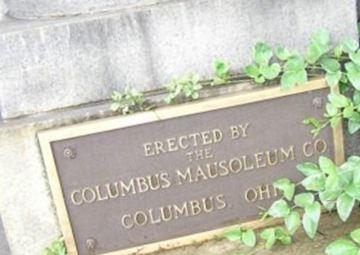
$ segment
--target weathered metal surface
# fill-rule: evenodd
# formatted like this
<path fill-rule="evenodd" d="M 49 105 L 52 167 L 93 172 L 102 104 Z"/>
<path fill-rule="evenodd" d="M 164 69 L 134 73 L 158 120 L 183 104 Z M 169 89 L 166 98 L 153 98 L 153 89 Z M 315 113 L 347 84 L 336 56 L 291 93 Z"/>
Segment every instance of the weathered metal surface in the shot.
<path fill-rule="evenodd" d="M 230 107 L 223 107 L 227 99 L 215 100 L 188 106 L 190 108 L 205 109 L 193 114 L 183 106 L 169 109 L 170 113 L 154 111 L 154 119 L 145 113 L 140 124 L 128 117 L 129 125 L 121 125 L 117 128 L 112 119 L 110 128 L 95 129 L 97 124 L 90 126 L 82 125 L 65 130 L 60 129 L 51 133 L 51 153 L 53 157 L 74 240 L 78 254 L 103 254 L 221 228 L 258 218 L 259 206 L 267 208 L 278 194 L 270 185 L 274 180 L 284 177 L 297 181 L 302 177 L 296 170 L 296 165 L 304 161 L 315 161 L 319 155 L 335 156 L 333 131 L 327 128 L 317 139 L 312 137 L 308 128 L 301 123 L 307 117 L 321 117 L 324 105 L 317 103 L 324 100 L 329 91 L 325 88 L 291 95 L 276 97 L 263 101 L 253 100 L 248 104 L 236 103 Z M 104 128 L 105 119 L 97 123 Z M 177 113 L 172 117 L 173 112 L 183 111 L 184 115 Z"/>

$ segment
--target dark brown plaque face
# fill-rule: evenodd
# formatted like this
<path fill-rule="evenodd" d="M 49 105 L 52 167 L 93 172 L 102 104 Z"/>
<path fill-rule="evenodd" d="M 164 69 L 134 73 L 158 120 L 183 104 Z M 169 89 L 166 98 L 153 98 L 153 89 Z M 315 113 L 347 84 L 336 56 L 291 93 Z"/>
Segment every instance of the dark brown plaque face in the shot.
<path fill-rule="evenodd" d="M 44 154 L 51 154 L 46 160 L 53 192 L 70 254 L 100 254 L 123 254 L 137 250 L 132 248 L 226 227 L 258 218 L 259 206 L 268 207 L 278 194 L 270 184 L 275 180 L 284 177 L 297 181 L 302 177 L 296 170 L 296 165 L 305 161 L 316 161 L 320 154 L 341 160 L 342 144 L 334 140 L 332 129 L 326 129 L 318 138 L 312 138 L 308 128 L 301 123 L 307 117 L 321 117 L 324 109 L 313 103 L 316 97 L 325 102 L 328 91 L 320 80 L 309 84 L 309 88 L 301 88 L 291 92 L 282 92 L 277 88 L 244 95 L 239 95 L 164 109 L 127 117 L 119 117 L 42 133 L 40 137 Z"/>

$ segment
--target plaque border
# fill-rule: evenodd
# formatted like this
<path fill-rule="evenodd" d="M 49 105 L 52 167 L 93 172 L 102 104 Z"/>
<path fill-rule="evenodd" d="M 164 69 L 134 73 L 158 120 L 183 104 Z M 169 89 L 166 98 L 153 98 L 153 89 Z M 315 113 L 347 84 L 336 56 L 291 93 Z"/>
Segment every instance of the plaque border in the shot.
<path fill-rule="evenodd" d="M 179 117 L 236 106 L 288 96 L 328 88 L 325 79 L 321 78 L 317 78 L 308 82 L 306 85 L 298 86 L 290 90 L 284 91 L 278 86 L 261 89 L 255 89 L 245 92 L 244 91 L 229 95 L 222 96 L 171 106 L 162 107 L 149 111 L 137 113 L 125 116 L 117 116 L 96 120 L 86 122 L 39 132 L 38 137 L 42 154 L 48 177 L 49 182 L 65 244 L 69 255 L 78 255 L 77 247 L 70 220 L 64 198 L 59 177 L 51 147 L 51 142 L 102 132 L 128 127 Z M 161 249 L 169 249 L 210 240 L 223 233 L 239 227 L 239 223 L 231 226 L 163 241 L 147 244 L 122 250 L 99 254 L 102 255 L 117 255 L 144 254 L 157 251 Z M 334 159 L 337 164 L 343 163 L 345 158 L 344 147 L 343 128 L 341 123 L 337 128 L 333 129 L 334 147 Z M 254 228 L 258 228 L 277 223 L 279 221 L 275 219 L 261 221 L 254 221 L 241 224 L 242 226 Z"/>

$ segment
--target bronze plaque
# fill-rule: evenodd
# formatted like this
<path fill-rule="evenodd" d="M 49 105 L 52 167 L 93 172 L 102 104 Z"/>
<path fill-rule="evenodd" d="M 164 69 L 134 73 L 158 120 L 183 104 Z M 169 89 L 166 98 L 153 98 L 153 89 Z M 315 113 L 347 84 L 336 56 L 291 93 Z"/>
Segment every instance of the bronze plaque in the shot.
<path fill-rule="evenodd" d="M 326 155 L 341 161 L 344 154 L 340 127 L 335 137 L 332 129 L 327 129 L 317 138 L 312 137 L 307 126 L 301 124 L 306 117 L 321 117 L 328 90 L 323 80 L 315 80 L 304 86 L 285 92 L 276 87 L 259 91 L 206 100 L 123 117 L 117 117 L 41 132 L 39 136 L 57 209 L 69 254 L 127 254 L 139 251 L 144 253 L 161 248 L 172 247 L 211 237 L 221 229 L 258 218 L 259 206 L 268 207 L 278 194 L 271 185 L 274 180 L 284 177 L 290 178 L 295 181 L 302 178 L 294 166 L 305 161 L 316 161 L 319 155 Z"/>

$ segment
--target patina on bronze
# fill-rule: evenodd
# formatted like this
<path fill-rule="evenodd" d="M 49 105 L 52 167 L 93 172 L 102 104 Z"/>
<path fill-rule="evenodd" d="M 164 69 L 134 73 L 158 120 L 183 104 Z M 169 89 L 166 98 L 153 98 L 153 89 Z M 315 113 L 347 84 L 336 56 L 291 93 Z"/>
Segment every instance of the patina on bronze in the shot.
<path fill-rule="evenodd" d="M 313 138 L 306 126 L 301 123 L 307 117 L 322 117 L 324 104 L 315 103 L 325 101 L 328 90 L 322 80 L 308 84 L 314 87 L 298 89 L 292 92 L 282 92 L 275 87 L 265 91 L 233 96 L 148 112 L 126 117 L 118 117 L 44 132 L 39 135 L 53 192 L 65 238 L 70 254 L 124 254 L 141 250 L 149 244 L 160 247 L 170 245 L 161 241 L 214 230 L 257 219 L 260 206 L 267 207 L 280 194 L 270 185 L 274 180 L 284 177 L 297 181 L 302 177 L 296 170 L 296 165 L 305 161 L 316 161 L 319 155 L 325 155 L 341 161 L 343 153 L 341 135 L 335 139 L 332 129 L 326 129 L 319 137 Z M 181 239 L 177 239 L 175 246 L 181 244 Z"/>

